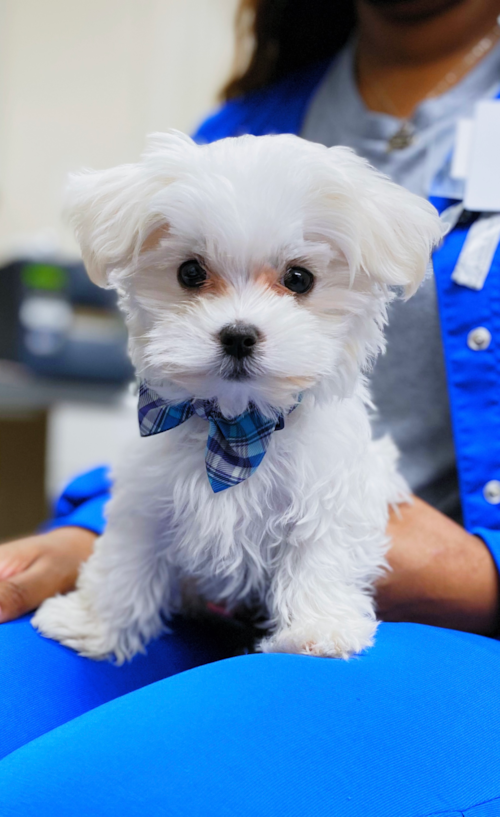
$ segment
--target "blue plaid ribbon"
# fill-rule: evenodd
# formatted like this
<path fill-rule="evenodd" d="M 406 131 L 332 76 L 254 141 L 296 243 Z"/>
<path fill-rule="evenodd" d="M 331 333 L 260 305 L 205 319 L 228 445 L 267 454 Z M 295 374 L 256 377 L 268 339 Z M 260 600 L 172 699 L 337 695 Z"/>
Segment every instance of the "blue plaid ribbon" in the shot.
<path fill-rule="evenodd" d="M 257 468 L 262 461 L 270 443 L 272 432 L 284 428 L 284 416 L 280 415 L 274 419 L 267 418 L 255 409 L 251 408 L 233 419 L 225 419 L 214 405 L 213 401 L 199 400 L 192 400 L 172 405 L 168 403 L 144 383 L 140 383 L 139 393 L 139 424 L 141 436 L 148 436 L 163 432 L 182 424 L 195 414 L 208 421 L 209 425 L 207 445 L 205 456 L 207 476 L 215 494 L 247 479 Z"/>

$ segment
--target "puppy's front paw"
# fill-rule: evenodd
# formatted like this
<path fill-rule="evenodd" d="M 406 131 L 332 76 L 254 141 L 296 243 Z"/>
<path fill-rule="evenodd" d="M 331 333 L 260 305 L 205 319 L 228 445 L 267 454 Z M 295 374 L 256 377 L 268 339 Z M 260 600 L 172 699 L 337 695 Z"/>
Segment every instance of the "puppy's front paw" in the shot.
<path fill-rule="evenodd" d="M 372 645 L 374 636 L 377 626 L 377 622 L 366 618 L 359 618 L 355 625 L 349 628 L 333 627 L 326 624 L 296 625 L 280 630 L 262 641 L 259 646 L 260 650 L 267 653 L 275 652 L 310 655 L 325 657 L 346 659 Z"/>
<path fill-rule="evenodd" d="M 71 648 L 84 656 L 99 659 L 109 658 L 113 653 L 122 662 L 125 656 L 120 655 L 116 636 L 107 628 L 86 602 L 81 592 L 77 590 L 65 595 L 60 595 L 47 599 L 38 610 L 32 620 L 32 624 L 42 635 L 55 640 Z"/>

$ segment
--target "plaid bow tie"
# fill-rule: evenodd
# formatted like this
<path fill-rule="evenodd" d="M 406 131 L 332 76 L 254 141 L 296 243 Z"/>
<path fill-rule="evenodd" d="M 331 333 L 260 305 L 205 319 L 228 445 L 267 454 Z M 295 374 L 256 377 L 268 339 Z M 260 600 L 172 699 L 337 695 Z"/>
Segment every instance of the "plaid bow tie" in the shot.
<path fill-rule="evenodd" d="M 207 476 L 215 494 L 247 479 L 257 468 L 262 461 L 269 445 L 272 433 L 284 427 L 284 417 L 280 414 L 277 419 L 268 419 L 252 408 L 232 419 L 226 419 L 215 407 L 213 401 L 201 400 L 192 400 L 176 404 L 170 405 L 145 383 L 141 383 L 139 393 L 139 424 L 141 436 L 150 436 L 173 428 L 183 423 L 195 414 L 208 421 L 209 425 L 207 445 L 205 456 Z"/>

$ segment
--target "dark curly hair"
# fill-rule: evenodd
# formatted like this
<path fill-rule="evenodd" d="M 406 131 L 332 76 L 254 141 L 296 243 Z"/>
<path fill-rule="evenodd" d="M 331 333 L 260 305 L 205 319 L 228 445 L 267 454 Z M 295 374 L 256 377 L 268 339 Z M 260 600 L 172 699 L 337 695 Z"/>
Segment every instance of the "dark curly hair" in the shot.
<path fill-rule="evenodd" d="M 317 61 L 333 56 L 345 43 L 355 24 L 354 0 L 241 0 L 237 15 L 237 60 L 242 58 L 247 42 L 251 40 L 250 57 L 244 70 L 235 69 L 235 74 L 221 92 L 222 99 L 227 100 L 247 93 L 267 85 L 293 71 L 301 69 Z"/>

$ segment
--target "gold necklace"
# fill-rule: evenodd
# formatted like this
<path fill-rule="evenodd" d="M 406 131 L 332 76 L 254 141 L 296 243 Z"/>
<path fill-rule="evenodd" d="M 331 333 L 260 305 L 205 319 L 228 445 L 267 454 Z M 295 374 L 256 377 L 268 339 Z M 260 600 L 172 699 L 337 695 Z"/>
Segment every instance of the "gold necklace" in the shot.
<path fill-rule="evenodd" d="M 455 68 L 448 71 L 445 75 L 424 97 L 419 104 L 429 99 L 440 96 L 461 80 L 500 40 L 500 15 L 492 30 L 478 42 L 472 48 L 457 64 Z M 400 120 L 400 124 L 397 130 L 387 142 L 387 152 L 405 149 L 414 143 L 417 135 L 415 126 L 412 122 L 410 117 L 400 117 L 392 100 L 380 83 L 372 80 L 373 88 L 378 96 L 380 102 L 390 111 L 387 111 Z"/>

